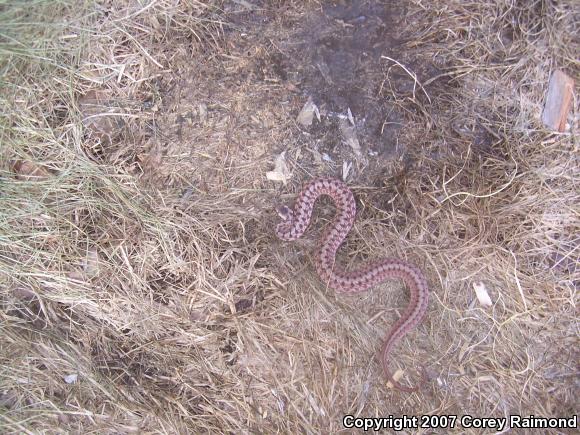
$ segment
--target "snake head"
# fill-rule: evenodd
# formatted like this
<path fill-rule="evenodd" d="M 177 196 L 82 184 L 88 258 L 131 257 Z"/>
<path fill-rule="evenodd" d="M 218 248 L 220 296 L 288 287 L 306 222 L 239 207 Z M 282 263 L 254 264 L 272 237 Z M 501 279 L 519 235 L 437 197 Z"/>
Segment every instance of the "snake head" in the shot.
<path fill-rule="evenodd" d="M 292 211 L 288 206 L 284 205 L 280 205 L 276 207 L 276 211 L 282 220 L 285 221 L 291 220 L 293 216 L 293 212 Z"/>

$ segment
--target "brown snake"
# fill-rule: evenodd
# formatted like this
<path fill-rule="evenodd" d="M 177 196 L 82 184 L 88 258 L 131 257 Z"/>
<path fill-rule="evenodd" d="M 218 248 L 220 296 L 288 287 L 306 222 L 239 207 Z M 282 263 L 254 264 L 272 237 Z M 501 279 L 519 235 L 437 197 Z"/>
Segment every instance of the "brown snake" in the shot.
<path fill-rule="evenodd" d="M 351 229 L 355 220 L 356 210 L 354 196 L 346 184 L 336 179 L 328 178 L 319 178 L 308 183 L 298 196 L 293 210 L 286 206 L 277 207 L 277 211 L 283 221 L 276 226 L 276 234 L 278 238 L 287 241 L 295 240 L 302 236 L 309 224 L 315 202 L 320 195 L 327 195 L 331 197 L 337 208 L 336 216 L 333 224 L 328 227 L 321 240 L 320 247 L 315 258 L 315 265 L 317 272 L 325 284 L 339 292 L 356 293 L 367 290 L 388 278 L 401 278 L 410 289 L 410 301 L 406 309 L 387 336 L 382 353 L 382 365 L 388 379 L 398 389 L 408 392 L 416 391 L 418 387 L 412 388 L 403 386 L 393 379 L 388 367 L 388 356 L 398 341 L 411 330 L 420 323 L 427 309 L 429 294 L 427 282 L 424 276 L 416 266 L 396 258 L 387 258 L 374 261 L 358 270 L 347 272 L 342 268 L 335 266 L 335 258 L 337 251 Z"/>

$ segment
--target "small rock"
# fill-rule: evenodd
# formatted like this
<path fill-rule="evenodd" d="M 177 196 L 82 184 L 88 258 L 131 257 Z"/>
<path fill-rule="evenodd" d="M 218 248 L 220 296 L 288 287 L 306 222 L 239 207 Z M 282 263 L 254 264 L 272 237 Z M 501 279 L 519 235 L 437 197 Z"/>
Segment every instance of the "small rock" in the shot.
<path fill-rule="evenodd" d="M 78 378 L 78 374 L 74 373 L 72 374 L 67 375 L 64 377 L 64 381 L 68 384 L 73 384 L 77 382 Z"/>

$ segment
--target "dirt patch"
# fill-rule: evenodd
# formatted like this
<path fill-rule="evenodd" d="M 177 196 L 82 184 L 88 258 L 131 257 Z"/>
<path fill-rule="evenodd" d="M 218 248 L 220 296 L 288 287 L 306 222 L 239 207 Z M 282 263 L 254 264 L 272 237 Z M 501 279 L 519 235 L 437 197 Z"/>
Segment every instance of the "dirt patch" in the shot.
<path fill-rule="evenodd" d="M 406 12 L 403 2 L 394 7 L 377 1 L 358 2 L 329 2 L 321 5 L 307 4 L 283 12 L 266 1 L 249 9 L 236 3 L 224 8 L 226 15 L 220 53 L 210 57 L 196 57 L 192 63 L 189 46 L 177 47 L 170 57 L 175 74 L 165 75 L 156 82 L 157 113 L 153 122 L 154 133 L 145 144 L 140 145 L 140 167 L 147 173 L 152 173 L 164 185 L 200 184 L 206 190 L 226 180 L 214 171 L 230 159 L 230 164 L 243 165 L 261 161 L 271 161 L 273 152 L 302 149 L 308 153 L 292 156 L 303 170 L 313 173 L 322 171 L 340 176 L 343 162 L 354 162 L 356 168 L 371 167 L 363 176 L 372 179 L 391 170 L 391 162 L 403 156 L 407 159 L 421 151 L 423 141 L 417 141 L 416 118 L 422 116 L 420 108 L 429 103 L 429 92 L 443 90 L 431 86 L 421 87 L 420 83 L 427 81 L 439 72 L 438 67 L 425 60 L 422 52 L 405 49 Z M 310 98 L 318 108 L 321 119 L 306 129 L 294 121 L 301 107 Z M 202 152 L 197 144 L 209 144 Z"/>

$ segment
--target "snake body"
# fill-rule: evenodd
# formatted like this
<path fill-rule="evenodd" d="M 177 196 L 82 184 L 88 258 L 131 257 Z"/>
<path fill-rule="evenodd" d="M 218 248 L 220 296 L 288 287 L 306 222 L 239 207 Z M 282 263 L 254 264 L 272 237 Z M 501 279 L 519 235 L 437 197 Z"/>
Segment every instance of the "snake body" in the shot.
<path fill-rule="evenodd" d="M 403 391 L 411 392 L 418 389 L 403 386 L 393 379 L 388 367 L 389 354 L 400 339 L 420 323 L 427 309 L 429 294 L 428 285 L 424 276 L 416 266 L 397 258 L 387 258 L 373 261 L 356 271 L 346 271 L 334 263 L 337 251 L 351 229 L 355 220 L 356 210 L 355 200 L 352 192 L 345 183 L 333 178 L 319 178 L 311 181 L 304 187 L 297 198 L 293 210 L 286 206 L 276 208 L 283 221 L 275 229 L 277 237 L 286 241 L 296 240 L 304 234 L 310 222 L 315 202 L 322 195 L 328 195 L 334 202 L 337 210 L 334 222 L 326 229 L 315 257 L 315 267 L 319 276 L 327 286 L 343 293 L 358 293 L 369 289 L 389 278 L 398 278 L 404 281 L 410 289 L 410 301 L 404 312 L 388 334 L 383 346 L 382 357 L 382 365 L 386 376 L 395 387 Z"/>

